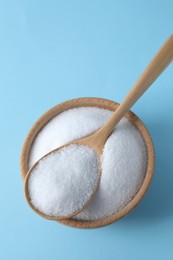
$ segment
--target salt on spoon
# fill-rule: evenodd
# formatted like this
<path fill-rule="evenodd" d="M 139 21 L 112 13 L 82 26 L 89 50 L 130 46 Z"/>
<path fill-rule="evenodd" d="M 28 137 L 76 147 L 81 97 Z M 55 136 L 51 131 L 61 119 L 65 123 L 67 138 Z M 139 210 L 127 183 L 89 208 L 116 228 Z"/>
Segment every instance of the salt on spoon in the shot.
<path fill-rule="evenodd" d="M 49 219 L 56 220 L 68 218 L 77 214 L 83 210 L 89 203 L 96 192 L 98 187 L 101 173 L 101 157 L 104 145 L 107 139 L 110 135 L 117 124 L 125 114 L 150 86 L 154 81 L 169 64 L 173 58 L 173 35 L 171 35 L 144 71 L 128 95 L 125 99 L 113 114 L 111 118 L 95 133 L 87 137 L 72 142 L 64 146 L 54 150 L 44 156 L 38 161 L 34 165 L 29 171 L 25 180 L 25 195 L 28 203 L 35 212 L 44 217 Z M 40 190 L 36 189 L 38 187 L 37 182 L 39 182 L 40 178 L 42 178 L 44 183 Z M 44 196 L 45 198 L 39 206 L 39 196 Z"/>

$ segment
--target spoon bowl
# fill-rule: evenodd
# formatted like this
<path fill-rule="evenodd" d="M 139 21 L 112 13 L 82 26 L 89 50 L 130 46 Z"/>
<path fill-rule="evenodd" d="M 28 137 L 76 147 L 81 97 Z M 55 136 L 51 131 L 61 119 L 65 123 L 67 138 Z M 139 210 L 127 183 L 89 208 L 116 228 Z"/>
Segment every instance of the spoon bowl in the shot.
<path fill-rule="evenodd" d="M 97 191 L 99 185 L 101 174 L 101 162 L 100 157 L 95 150 L 77 141 L 78 142 L 71 142 L 65 145 L 51 151 L 39 159 L 30 169 L 25 179 L 24 191 L 26 200 L 31 208 L 39 215 L 47 219 L 56 220 L 69 218 L 81 212 L 89 203 Z M 71 186 L 69 187 L 63 185 L 64 181 Z M 51 192 L 51 201 L 48 199 Z M 40 179 L 43 181 L 37 185 Z M 77 151 L 77 156 L 73 153 Z M 76 157 L 78 162 L 74 161 Z M 86 172 L 88 168 L 90 172 Z M 36 203 L 37 207 L 33 205 Z M 53 199 L 54 203 L 51 203 Z M 75 173 L 75 168 L 77 169 Z"/>

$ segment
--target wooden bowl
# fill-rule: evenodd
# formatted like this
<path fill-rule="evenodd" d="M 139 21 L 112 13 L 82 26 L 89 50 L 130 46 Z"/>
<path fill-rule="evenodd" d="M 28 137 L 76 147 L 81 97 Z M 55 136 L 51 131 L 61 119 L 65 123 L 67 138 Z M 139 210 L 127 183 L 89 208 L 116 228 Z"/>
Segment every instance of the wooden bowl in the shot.
<path fill-rule="evenodd" d="M 99 227 L 110 224 L 120 219 L 129 213 L 133 209 L 134 209 L 141 200 L 145 194 L 149 186 L 153 176 L 155 163 L 155 155 L 153 143 L 149 133 L 145 126 L 142 122 L 133 112 L 129 111 L 125 117 L 138 129 L 142 136 L 146 146 L 148 163 L 147 165 L 146 174 L 143 183 L 140 188 L 136 195 L 130 203 L 124 208 L 118 212 L 112 215 L 99 220 L 88 221 L 76 220 L 71 218 L 69 219 L 58 221 L 61 223 L 70 226 L 80 228 L 94 228 Z M 36 122 L 31 129 L 28 134 L 23 145 L 21 155 L 20 164 L 22 175 L 23 182 L 28 171 L 28 163 L 30 150 L 33 142 L 35 138 L 42 128 L 53 118 L 62 112 L 69 109 L 79 107 L 97 107 L 107 109 L 113 111 L 118 107 L 117 103 L 112 101 L 99 98 L 79 98 L 64 102 L 54 107 L 47 112 L 40 118 Z"/>

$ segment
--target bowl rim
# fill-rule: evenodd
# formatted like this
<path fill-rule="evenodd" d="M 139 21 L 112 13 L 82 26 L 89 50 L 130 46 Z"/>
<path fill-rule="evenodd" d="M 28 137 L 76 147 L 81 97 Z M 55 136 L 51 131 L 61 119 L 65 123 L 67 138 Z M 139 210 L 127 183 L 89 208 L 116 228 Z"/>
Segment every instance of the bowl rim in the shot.
<path fill-rule="evenodd" d="M 139 131 L 143 139 L 146 146 L 148 162 L 145 177 L 143 182 L 140 188 L 134 197 L 128 205 L 121 210 L 116 213 L 103 218 L 98 220 L 79 220 L 70 218 L 70 219 L 59 220 L 58 222 L 68 226 L 79 228 L 86 228 L 84 229 L 101 227 L 112 223 L 124 217 L 137 206 L 144 196 L 148 189 L 152 179 L 154 173 L 155 161 L 155 155 L 154 146 L 150 135 L 146 127 L 142 121 L 131 111 L 128 111 L 125 116 Z M 21 152 L 20 161 L 20 166 L 22 177 L 23 183 L 27 174 L 28 170 L 28 164 L 30 149 L 36 137 L 42 128 L 52 119 L 59 114 L 66 110 L 79 107 L 95 107 L 107 109 L 113 111 L 120 105 L 117 102 L 101 98 L 96 98 L 87 97 L 83 98 L 78 98 L 69 100 L 59 104 L 50 109 L 41 116 L 34 124 L 29 131 L 23 144 Z"/>

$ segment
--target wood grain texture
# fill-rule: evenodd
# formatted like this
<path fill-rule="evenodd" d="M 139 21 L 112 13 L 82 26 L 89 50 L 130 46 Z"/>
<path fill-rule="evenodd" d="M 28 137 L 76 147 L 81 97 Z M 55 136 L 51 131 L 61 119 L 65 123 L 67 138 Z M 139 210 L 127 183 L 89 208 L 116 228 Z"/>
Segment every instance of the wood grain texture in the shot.
<path fill-rule="evenodd" d="M 133 113 L 130 111 L 126 113 L 125 117 L 138 129 L 142 136 L 144 140 L 146 146 L 148 161 L 146 173 L 143 184 L 138 192 L 131 202 L 122 210 L 110 216 L 104 218 L 100 220 L 90 221 L 83 221 L 75 220 L 71 218 L 63 220 L 59 220 L 60 223 L 70 226 L 80 228 L 95 228 L 110 224 L 118 220 L 126 215 L 138 204 L 145 194 L 153 177 L 155 161 L 155 156 L 153 144 L 150 136 L 146 128 L 140 119 Z M 37 135 L 40 131 L 51 119 L 64 111 L 72 108 L 81 107 L 97 107 L 107 109 L 113 111 L 117 109 L 119 105 L 115 102 L 104 99 L 98 98 L 78 98 L 80 99 L 75 99 L 67 101 L 58 105 L 51 109 L 42 116 L 33 126 L 29 132 L 27 136 L 23 145 L 20 160 L 20 165 L 22 176 L 23 182 L 29 169 L 28 168 L 28 163 L 30 150 L 33 142 Z"/>
<path fill-rule="evenodd" d="M 87 143 L 91 145 L 90 146 L 95 148 L 101 155 L 102 153 L 103 145 L 104 145 L 108 137 L 112 132 L 114 128 L 121 119 L 125 114 L 147 90 L 152 84 L 154 82 L 173 60 L 173 35 L 171 35 L 166 41 L 154 57 L 140 76 L 128 94 L 118 108 L 113 114 L 111 118 L 93 135 L 88 138 L 86 138 L 84 143 L 87 145 Z"/>

